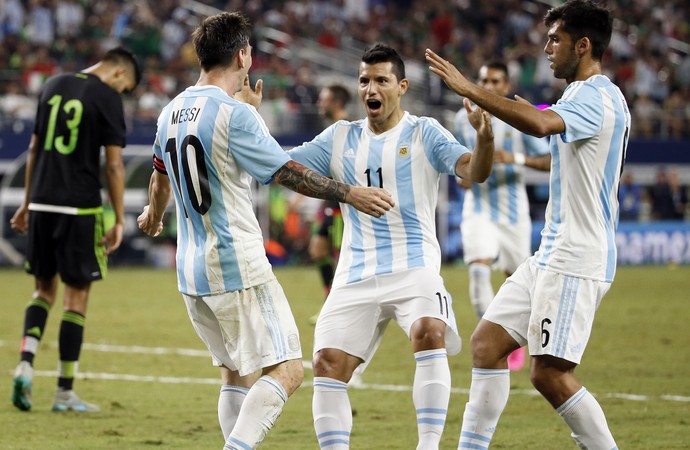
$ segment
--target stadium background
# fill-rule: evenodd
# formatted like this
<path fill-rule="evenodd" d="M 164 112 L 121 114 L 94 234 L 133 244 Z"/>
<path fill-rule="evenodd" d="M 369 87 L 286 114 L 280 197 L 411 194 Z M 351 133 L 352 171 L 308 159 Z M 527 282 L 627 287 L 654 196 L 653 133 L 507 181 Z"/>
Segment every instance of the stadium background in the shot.
<path fill-rule="evenodd" d="M 144 65 L 144 80 L 133 94 L 124 97 L 128 127 L 126 208 L 128 216 L 125 244 L 112 259 L 113 265 L 142 264 L 169 267 L 173 262 L 175 224 L 170 222 L 167 235 L 152 241 L 138 233 L 134 220 L 144 203 L 150 168 L 150 145 L 155 134 L 155 120 L 161 107 L 198 77 L 197 62 L 187 37 L 202 17 L 223 10 L 243 10 L 255 24 L 252 79 L 264 79 L 264 97 L 260 112 L 274 135 L 285 148 L 309 140 L 325 126 L 314 106 L 320 87 L 337 81 L 355 93 L 357 67 L 362 51 L 379 40 L 397 48 L 404 57 L 411 88 L 402 105 L 413 114 L 434 116 L 451 129 L 453 116 L 462 102 L 426 69 L 422 51 L 427 47 L 437 50 L 473 77 L 482 63 L 497 57 L 508 62 L 514 91 L 536 104 L 552 104 L 560 95 L 565 83 L 554 79 L 543 52 L 544 32 L 541 17 L 555 1 L 398 0 L 208 1 L 173 1 L 5 0 L 0 3 L 0 74 L 2 96 L 0 100 L 0 259 L 1 265 L 20 264 L 25 241 L 10 231 L 7 221 L 22 199 L 23 155 L 32 129 L 36 96 L 45 78 L 61 71 L 76 71 L 93 63 L 106 49 L 121 43 L 135 52 Z M 604 61 L 604 72 L 623 89 L 634 117 L 626 169 L 640 188 L 636 217 L 622 223 L 618 238 L 622 263 L 690 263 L 690 229 L 686 203 L 684 213 L 670 221 L 656 213 L 653 192 L 661 173 L 678 176 L 684 190 L 690 182 L 690 3 L 680 0 L 621 0 L 605 2 L 616 18 L 612 40 Z M 257 211 L 274 264 L 307 264 L 306 245 L 318 203 L 298 198 L 279 187 L 256 187 Z M 461 256 L 460 225 L 461 190 L 450 180 L 444 180 L 438 210 L 438 229 L 446 261 L 456 261 Z M 547 175 L 529 171 L 528 178 L 536 245 L 548 191 Z M 356 96 L 349 107 L 352 118 L 363 116 Z"/>
<path fill-rule="evenodd" d="M 426 0 L 244 1 L 0 0 L 0 259 L 1 312 L 0 317 L 0 395 L 0 449 L 219 448 L 222 444 L 216 417 L 218 377 L 181 304 L 173 270 L 155 270 L 172 265 L 173 233 L 153 241 L 139 234 L 134 221 L 144 203 L 157 110 L 180 90 L 195 82 L 198 72 L 186 38 L 201 16 L 223 10 L 244 9 L 255 23 L 253 79 L 264 78 L 265 96 L 260 112 L 285 148 L 310 138 L 323 127 L 314 108 L 315 94 L 324 84 L 339 82 L 354 89 L 357 64 L 364 48 L 379 40 L 396 46 L 404 54 L 413 89 L 403 102 L 410 112 L 434 116 L 447 124 L 461 102 L 426 72 L 423 48 L 440 49 L 473 76 L 481 63 L 496 56 L 509 60 L 516 91 L 536 104 L 550 104 L 563 87 L 544 67 L 541 18 L 549 3 L 528 1 Z M 677 173 L 685 187 L 689 182 L 690 3 L 683 1 L 608 1 L 617 18 L 615 35 L 605 61 L 606 73 L 623 87 L 635 116 L 626 169 L 643 191 L 636 217 L 621 223 L 618 239 L 621 265 L 615 283 L 599 311 L 586 361 L 577 373 L 602 404 L 621 449 L 688 449 L 690 440 L 687 418 L 690 413 L 690 348 L 687 337 L 690 232 L 687 220 L 658 221 L 651 200 L 659 172 Z M 10 383 L 21 332 L 20 319 L 34 280 L 10 265 L 21 264 L 24 241 L 9 230 L 8 221 L 21 199 L 23 152 L 27 145 L 35 111 L 35 95 L 45 77 L 60 70 L 78 70 L 94 62 L 104 50 L 120 42 L 135 50 L 146 64 L 146 79 L 133 95 L 125 97 L 130 144 L 126 150 L 128 223 L 125 244 L 112 259 L 114 267 L 107 281 L 94 284 L 85 345 L 80 366 L 79 394 L 104 407 L 98 416 L 56 415 L 49 412 L 56 374 L 58 314 L 52 314 L 36 368 L 35 407 L 30 416 L 18 411 L 9 403 Z M 351 388 L 352 405 L 356 410 L 353 449 L 408 449 L 417 437 L 409 392 L 414 366 L 404 334 L 392 326 L 361 385 Z M 519 450 L 575 448 L 564 424 L 530 385 L 527 370 L 511 375 L 511 398 L 493 443 L 495 448 Z M 318 448 L 311 423 L 311 373 L 305 360 L 305 382 L 290 401 L 262 448 L 293 450 Z M 290 297 L 307 361 L 314 332 L 307 319 L 321 307 L 323 292 L 313 267 L 276 267 L 276 274 Z M 286 221 L 303 241 L 312 207 L 295 199 L 276 187 L 256 190 L 257 210 L 267 238 L 284 240 Z M 470 379 L 470 353 L 466 350 L 452 359 L 453 393 L 442 448 L 455 448 Z M 458 261 L 459 193 L 451 182 L 442 191 L 438 223 L 447 261 Z M 467 270 L 449 263 L 442 268 L 465 344 L 476 322 L 466 296 Z M 533 216 L 539 221 L 546 195 L 544 175 L 529 174 Z M 304 263 L 299 247 L 275 262 Z M 363 115 L 356 101 L 351 104 L 352 118 Z"/>

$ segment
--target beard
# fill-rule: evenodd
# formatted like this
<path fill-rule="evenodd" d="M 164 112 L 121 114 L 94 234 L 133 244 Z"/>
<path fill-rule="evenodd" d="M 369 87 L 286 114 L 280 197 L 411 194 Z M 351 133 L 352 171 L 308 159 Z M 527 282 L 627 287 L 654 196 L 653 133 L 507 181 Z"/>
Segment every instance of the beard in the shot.
<path fill-rule="evenodd" d="M 576 74 L 580 59 L 576 51 L 574 45 L 570 50 L 569 54 L 565 58 L 565 60 L 562 64 L 554 65 L 554 77 L 558 79 L 564 79 L 569 80 L 574 79 Z"/>

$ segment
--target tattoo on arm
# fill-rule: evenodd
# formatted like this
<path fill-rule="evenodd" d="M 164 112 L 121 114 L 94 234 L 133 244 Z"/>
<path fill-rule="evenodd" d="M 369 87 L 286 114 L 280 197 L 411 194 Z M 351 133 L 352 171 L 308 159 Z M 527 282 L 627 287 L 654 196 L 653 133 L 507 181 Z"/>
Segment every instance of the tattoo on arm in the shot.
<path fill-rule="evenodd" d="M 321 175 L 297 162 L 291 160 L 278 170 L 274 175 L 274 180 L 279 184 L 301 194 L 317 198 L 341 202 L 345 202 L 346 197 L 350 189 L 349 185 L 338 182 Z"/>

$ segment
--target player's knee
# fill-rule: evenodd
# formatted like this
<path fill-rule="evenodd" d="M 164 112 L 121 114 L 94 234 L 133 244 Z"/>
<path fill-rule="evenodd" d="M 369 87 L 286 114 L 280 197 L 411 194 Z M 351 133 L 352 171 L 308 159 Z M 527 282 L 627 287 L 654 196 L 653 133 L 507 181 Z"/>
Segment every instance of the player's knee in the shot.
<path fill-rule="evenodd" d="M 494 367 L 498 358 L 497 355 L 497 350 L 495 347 L 495 343 L 484 333 L 479 330 L 475 330 L 471 336 L 470 341 L 470 346 L 472 357 L 474 367 Z"/>
<path fill-rule="evenodd" d="M 301 385 L 304 377 L 304 370 L 303 365 L 301 359 L 299 360 L 294 360 L 288 361 L 288 374 L 287 381 L 286 392 L 290 395 Z"/>
<path fill-rule="evenodd" d="M 330 351 L 327 349 L 323 349 L 316 353 L 313 360 L 313 368 L 314 376 L 323 377 L 327 377 L 347 382 L 350 378 L 354 370 L 347 363 L 347 358 L 336 352 Z"/>
<path fill-rule="evenodd" d="M 301 359 L 294 360 L 289 360 L 279 364 L 269 371 L 266 372 L 266 374 L 277 380 L 283 387 L 288 395 L 289 396 L 302 384 L 304 373 L 303 365 Z"/>
<path fill-rule="evenodd" d="M 415 351 L 431 350 L 445 347 L 445 330 L 437 327 L 425 328 L 420 327 L 412 333 L 411 338 Z"/>
<path fill-rule="evenodd" d="M 548 398 L 550 394 L 553 389 L 553 383 L 555 380 L 545 371 L 541 370 L 537 367 L 538 368 L 533 368 L 530 372 L 530 381 L 536 390 L 546 397 Z"/>

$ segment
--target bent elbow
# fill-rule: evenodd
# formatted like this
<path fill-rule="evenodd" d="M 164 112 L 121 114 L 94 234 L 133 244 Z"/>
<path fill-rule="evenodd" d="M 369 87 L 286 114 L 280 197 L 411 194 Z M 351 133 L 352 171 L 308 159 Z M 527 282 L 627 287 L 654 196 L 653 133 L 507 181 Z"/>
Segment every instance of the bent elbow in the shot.
<path fill-rule="evenodd" d="M 484 168 L 473 171 L 471 178 L 472 181 L 477 183 L 481 183 L 487 180 L 489 177 L 491 173 L 491 166 L 487 167 L 489 168 Z"/>
<path fill-rule="evenodd" d="M 552 134 L 553 134 L 550 129 L 545 125 L 547 124 L 539 123 L 541 124 L 537 124 L 533 132 L 529 132 L 528 134 L 530 134 L 536 137 L 541 138 L 548 136 Z"/>

